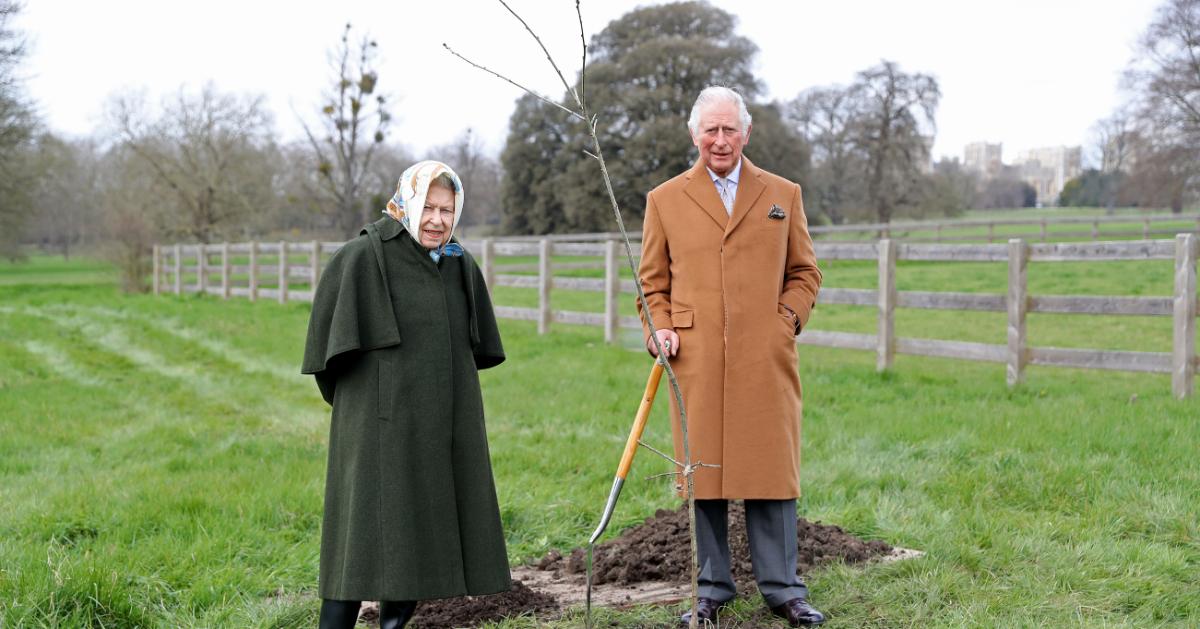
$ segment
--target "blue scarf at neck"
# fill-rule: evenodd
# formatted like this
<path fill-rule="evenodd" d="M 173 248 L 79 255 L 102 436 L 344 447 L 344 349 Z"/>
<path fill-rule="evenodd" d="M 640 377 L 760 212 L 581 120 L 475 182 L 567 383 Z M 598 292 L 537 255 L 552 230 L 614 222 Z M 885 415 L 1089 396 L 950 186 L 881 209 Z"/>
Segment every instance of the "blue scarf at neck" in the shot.
<path fill-rule="evenodd" d="M 438 263 L 443 255 L 454 257 L 462 256 L 464 252 L 462 246 L 457 243 L 448 243 L 439 249 L 432 249 L 428 251 L 429 255 L 434 262 Z"/>

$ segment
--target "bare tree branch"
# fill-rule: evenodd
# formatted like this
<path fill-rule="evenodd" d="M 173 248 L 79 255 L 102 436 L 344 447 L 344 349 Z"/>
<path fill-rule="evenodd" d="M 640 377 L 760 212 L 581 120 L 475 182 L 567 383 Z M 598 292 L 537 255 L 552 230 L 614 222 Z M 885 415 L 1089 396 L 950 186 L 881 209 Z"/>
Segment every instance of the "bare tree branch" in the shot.
<path fill-rule="evenodd" d="M 518 14 L 503 0 L 498 0 L 524 27 L 527 32 L 532 36 L 542 50 L 550 64 L 558 76 L 566 91 L 572 94 L 578 103 L 582 103 L 579 95 L 566 80 L 555 61 L 548 51 L 540 38 L 531 28 L 523 18 Z"/>
<path fill-rule="evenodd" d="M 472 66 L 476 68 L 489 73 L 505 81 L 527 93 L 534 96 L 543 102 L 553 106 L 581 120 L 585 120 L 583 115 L 564 106 L 539 93 L 534 91 L 519 84 L 505 76 L 472 61 L 454 50 L 447 44 L 443 42 L 443 47 L 452 54 Z"/>
<path fill-rule="evenodd" d="M 576 10 L 579 23 L 581 46 L 581 53 L 580 86 L 578 100 L 582 103 L 586 103 L 586 76 L 587 54 L 587 45 L 581 11 L 581 0 L 576 0 Z"/>

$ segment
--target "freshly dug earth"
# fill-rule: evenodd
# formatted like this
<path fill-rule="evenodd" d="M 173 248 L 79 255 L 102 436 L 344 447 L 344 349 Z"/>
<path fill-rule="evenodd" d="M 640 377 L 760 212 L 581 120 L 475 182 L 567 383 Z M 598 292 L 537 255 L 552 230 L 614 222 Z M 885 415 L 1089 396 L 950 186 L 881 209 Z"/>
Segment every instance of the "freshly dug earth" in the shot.
<path fill-rule="evenodd" d="M 415 629 L 448 629 L 464 627 L 476 627 L 485 623 L 518 616 L 544 614 L 558 609 L 559 605 L 554 597 L 532 590 L 519 581 L 514 580 L 509 591 L 493 595 L 461 597 L 420 602 L 409 626 Z M 360 620 L 374 626 L 378 626 L 378 608 L 368 608 L 362 613 Z"/>
<path fill-rule="evenodd" d="M 593 559 L 594 584 L 614 583 L 626 584 L 649 581 L 687 582 L 690 578 L 690 546 L 686 503 L 675 511 L 659 510 L 642 524 L 627 530 L 621 536 L 596 546 Z M 820 564 L 840 560 L 846 563 L 857 563 L 891 552 L 892 547 L 881 541 L 865 541 L 847 533 L 837 526 L 811 522 L 798 517 L 798 572 L 804 575 Z M 747 539 L 743 504 L 739 501 L 729 504 L 729 540 L 733 575 L 740 588 L 753 586 L 754 581 Z M 572 574 L 583 573 L 586 569 L 586 549 L 578 548 L 565 558 L 554 550 L 539 562 L 538 567 L 543 570 L 565 571 Z"/>
<path fill-rule="evenodd" d="M 628 585 L 649 582 L 685 583 L 690 579 L 690 548 L 687 511 L 685 504 L 675 511 L 661 510 L 641 524 L 625 531 L 621 536 L 597 546 L 594 555 L 594 583 Z M 421 602 L 410 626 L 420 629 L 446 629 L 458 627 L 476 627 L 486 622 L 524 615 L 547 616 L 561 607 L 554 596 L 533 590 L 515 579 L 510 591 L 490 596 L 466 597 Z M 821 564 L 839 560 L 848 563 L 857 563 L 892 552 L 892 547 L 882 541 L 863 541 L 839 528 L 798 518 L 798 572 L 805 575 Z M 749 595 L 755 588 L 746 535 L 744 509 L 741 502 L 732 502 L 729 511 L 729 539 L 733 572 L 739 591 Z M 536 566 L 543 571 L 552 571 L 566 580 L 575 580 L 586 571 L 586 550 L 579 548 L 566 557 L 555 551 L 548 553 Z M 743 627 L 775 626 L 763 609 L 761 616 L 749 619 Z M 377 626 L 377 609 L 366 609 L 361 620 Z"/>

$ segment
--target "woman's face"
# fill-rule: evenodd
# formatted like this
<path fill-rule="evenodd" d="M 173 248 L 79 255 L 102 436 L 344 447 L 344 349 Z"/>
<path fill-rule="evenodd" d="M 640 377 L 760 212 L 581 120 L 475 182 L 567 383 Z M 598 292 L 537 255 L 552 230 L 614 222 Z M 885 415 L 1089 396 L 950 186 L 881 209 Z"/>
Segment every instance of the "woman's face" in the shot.
<path fill-rule="evenodd" d="M 455 193 L 448 188 L 438 185 L 431 185 L 428 189 L 424 205 L 419 231 L 419 241 L 425 247 L 431 249 L 439 248 L 449 240 L 454 221 L 455 209 Z"/>

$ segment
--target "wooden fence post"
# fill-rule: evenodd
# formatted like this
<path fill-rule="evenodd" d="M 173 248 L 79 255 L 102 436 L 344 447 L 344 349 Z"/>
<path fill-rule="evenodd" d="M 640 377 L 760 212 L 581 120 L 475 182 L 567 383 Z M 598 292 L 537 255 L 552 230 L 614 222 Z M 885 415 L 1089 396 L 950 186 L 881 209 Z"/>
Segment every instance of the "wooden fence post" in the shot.
<path fill-rule="evenodd" d="M 310 258 L 310 286 L 313 301 L 315 301 L 316 289 L 320 274 L 320 256 L 321 252 L 320 243 L 316 240 L 311 241 Z"/>
<path fill-rule="evenodd" d="M 892 366 L 896 348 L 894 321 L 894 314 L 897 298 L 895 278 L 897 256 L 894 242 L 890 239 L 883 239 L 878 242 L 879 257 L 878 262 L 878 325 L 877 348 L 877 371 L 882 372 Z"/>
<path fill-rule="evenodd" d="M 481 244 L 481 255 L 482 271 L 487 288 L 490 294 L 494 293 L 493 287 L 495 279 L 494 256 L 494 241 L 490 238 L 484 238 Z"/>
<path fill-rule="evenodd" d="M 1143 239 L 1149 239 L 1150 224 L 1150 220 L 1147 218 L 1143 220 Z"/>
<path fill-rule="evenodd" d="M 229 249 L 229 242 L 222 242 L 220 247 L 221 259 L 221 289 L 222 299 L 229 299 L 231 292 L 231 275 Z"/>
<path fill-rule="evenodd" d="M 1047 221 L 1044 217 L 1041 220 L 1041 240 L 1044 244 L 1048 241 L 1048 236 Z"/>
<path fill-rule="evenodd" d="M 176 295 L 182 295 L 182 246 L 180 243 L 176 243 L 174 247 L 174 271 L 175 275 L 174 280 L 174 291 Z"/>
<path fill-rule="evenodd" d="M 1099 221 L 1094 219 L 1092 226 L 1092 240 L 1094 241 L 1098 240 L 1099 234 Z"/>
<path fill-rule="evenodd" d="M 1006 374 L 1008 387 L 1013 387 L 1023 383 L 1027 361 L 1027 336 L 1026 317 L 1028 308 L 1027 269 L 1029 250 L 1023 239 L 1010 239 L 1008 243 L 1007 348 Z"/>
<path fill-rule="evenodd" d="M 550 253 L 551 255 L 551 241 L 543 237 L 539 242 L 539 260 L 538 264 L 539 272 L 538 285 L 539 299 L 538 334 L 544 334 L 548 332 L 551 321 L 550 291 L 552 283 Z"/>
<path fill-rule="evenodd" d="M 618 312 L 620 283 L 619 274 L 617 241 L 610 239 L 605 241 L 605 283 L 604 287 L 605 301 L 605 321 L 604 326 L 605 342 L 611 344 L 617 343 L 618 333 L 619 316 Z"/>
<path fill-rule="evenodd" d="M 286 241 L 279 241 L 278 287 L 278 302 L 282 304 L 286 303 L 288 298 L 288 260 L 287 256 L 288 244 Z"/>
<path fill-rule="evenodd" d="M 249 300 L 253 302 L 257 300 L 258 294 L 258 241 L 251 241 L 249 245 L 249 265 L 248 286 Z"/>
<path fill-rule="evenodd" d="M 208 282 L 208 253 L 206 243 L 200 243 L 198 246 L 197 261 L 198 276 L 197 280 L 198 286 L 198 292 L 202 295 L 206 294 Z"/>
<path fill-rule="evenodd" d="M 1190 397 L 1193 393 L 1196 363 L 1197 271 L 1197 237 L 1192 234 L 1179 234 L 1176 239 L 1175 285 L 1173 305 L 1174 309 L 1174 323 L 1172 365 L 1172 391 L 1176 398 L 1182 399 Z"/>
<path fill-rule="evenodd" d="M 990 222 L 988 224 L 988 243 L 994 243 L 994 238 L 995 224 Z"/>
<path fill-rule="evenodd" d="M 161 258 L 161 247 L 156 243 L 152 248 L 152 270 L 153 274 L 152 285 L 153 294 L 157 297 L 160 293 L 160 276 L 162 271 Z"/>

